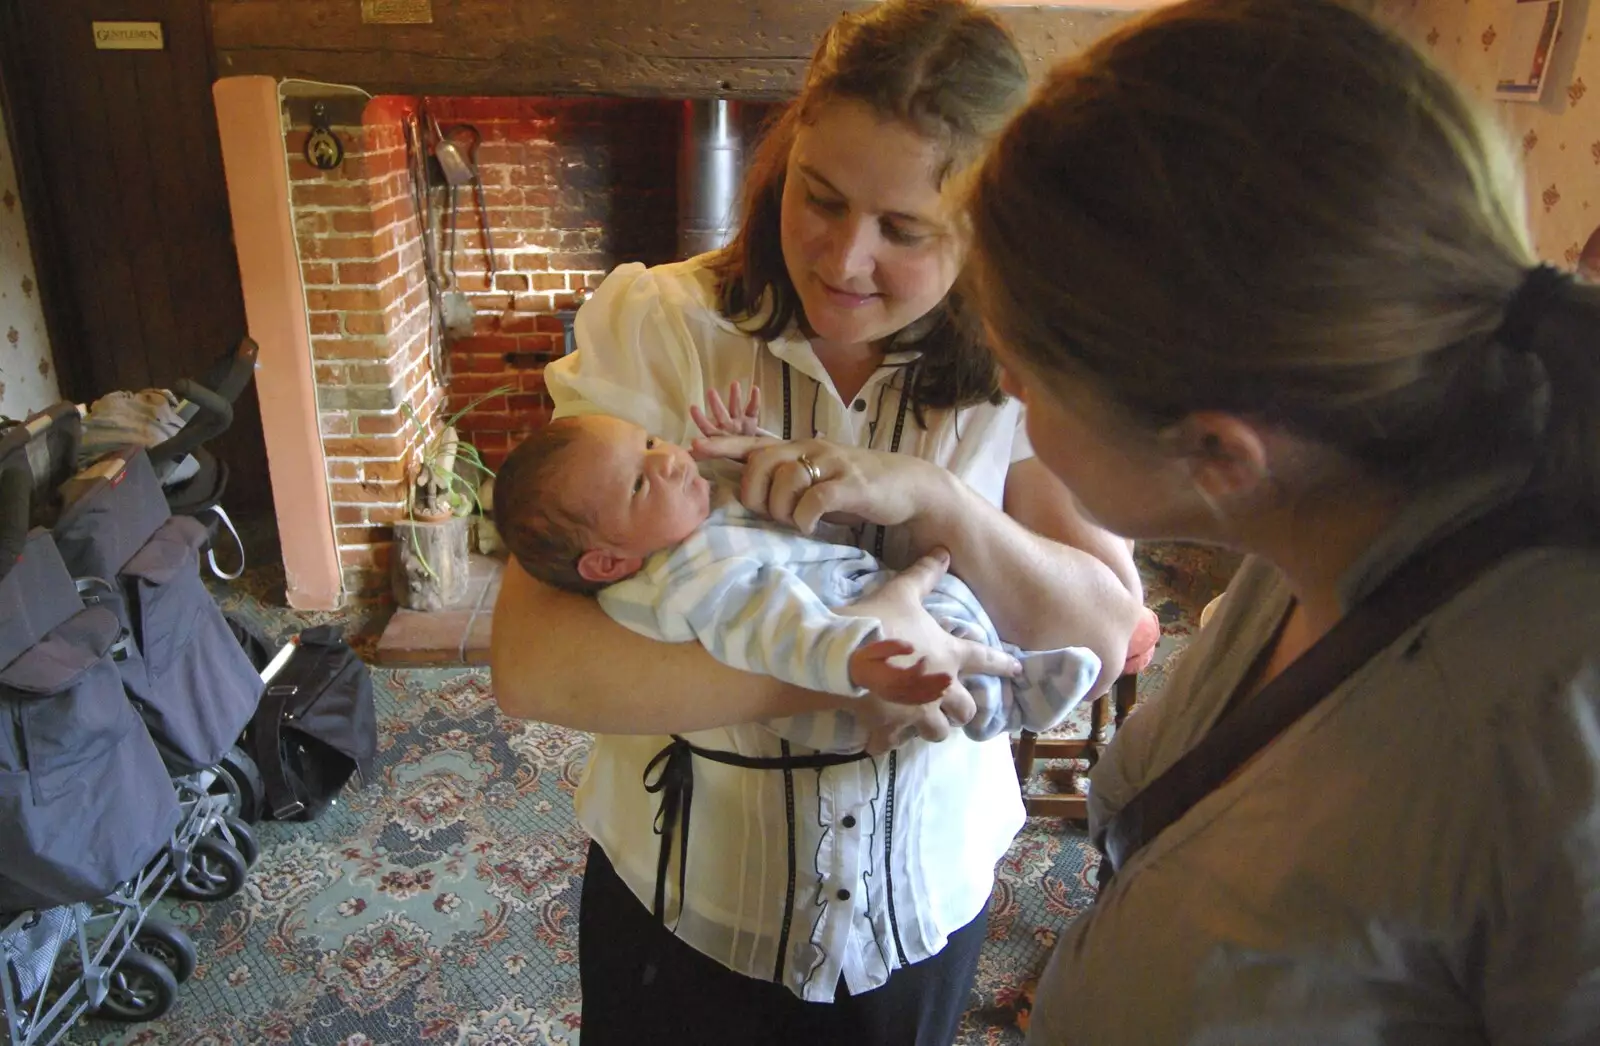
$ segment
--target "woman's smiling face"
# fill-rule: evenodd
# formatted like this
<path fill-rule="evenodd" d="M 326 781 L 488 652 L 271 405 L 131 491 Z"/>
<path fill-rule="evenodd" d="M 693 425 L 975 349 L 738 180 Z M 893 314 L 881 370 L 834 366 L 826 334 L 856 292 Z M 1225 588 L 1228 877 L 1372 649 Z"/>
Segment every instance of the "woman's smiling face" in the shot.
<path fill-rule="evenodd" d="M 947 159 L 941 146 L 898 121 L 884 119 L 863 102 L 836 99 L 823 105 L 809 122 L 801 122 L 790 154 L 781 208 L 781 239 L 786 268 L 801 301 L 812 333 L 824 341 L 849 345 L 875 342 L 894 334 L 937 306 L 949 291 L 960 269 L 962 246 L 953 230 L 951 201 L 940 190 Z"/>

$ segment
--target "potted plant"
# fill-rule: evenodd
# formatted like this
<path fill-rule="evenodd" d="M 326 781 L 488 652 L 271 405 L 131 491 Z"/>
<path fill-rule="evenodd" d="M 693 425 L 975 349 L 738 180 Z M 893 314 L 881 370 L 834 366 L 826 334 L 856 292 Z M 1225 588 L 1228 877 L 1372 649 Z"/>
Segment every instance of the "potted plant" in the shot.
<path fill-rule="evenodd" d="M 396 541 L 391 583 L 397 603 L 406 609 L 440 611 L 465 598 L 470 578 L 469 543 L 469 518 L 479 506 L 477 490 L 482 480 L 493 475 L 474 446 L 460 437 L 457 426 L 462 417 L 489 399 L 512 391 L 507 385 L 485 393 L 442 420 L 437 430 L 431 433 L 408 403 L 401 409 L 423 437 L 407 459 L 407 519 L 396 524 Z"/>

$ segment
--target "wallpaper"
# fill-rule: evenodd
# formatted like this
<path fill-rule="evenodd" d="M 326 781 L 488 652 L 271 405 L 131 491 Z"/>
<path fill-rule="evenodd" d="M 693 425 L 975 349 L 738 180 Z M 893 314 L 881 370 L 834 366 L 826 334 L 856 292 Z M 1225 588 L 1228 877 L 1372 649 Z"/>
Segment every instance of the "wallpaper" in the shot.
<path fill-rule="evenodd" d="M 39 300 L 32 258 L 3 111 L 0 111 L 0 416 L 20 418 L 59 399 L 57 382 Z"/>
<path fill-rule="evenodd" d="M 1552 52 L 1549 77 L 1540 103 L 1494 101 L 1493 90 L 1513 0 L 1388 0 L 1382 5 L 1393 23 L 1431 52 L 1437 61 L 1495 110 L 1510 134 L 1521 143 L 1527 174 L 1530 222 L 1538 252 L 1546 260 L 1572 268 L 1583 246 L 1600 224 L 1600 46 L 1595 40 L 1599 16 L 1590 0 L 1566 0 L 1560 32 Z"/>

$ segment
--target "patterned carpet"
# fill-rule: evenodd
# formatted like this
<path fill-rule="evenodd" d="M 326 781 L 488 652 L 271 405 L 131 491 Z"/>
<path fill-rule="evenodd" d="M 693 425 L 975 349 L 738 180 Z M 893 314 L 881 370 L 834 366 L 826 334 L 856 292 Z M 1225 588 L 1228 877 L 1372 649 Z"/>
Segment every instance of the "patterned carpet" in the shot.
<path fill-rule="evenodd" d="M 201 965 L 166 1019 L 141 1026 L 84 1023 L 69 1042 L 158 1046 L 288 1043 L 321 1046 L 576 1044 L 580 1032 L 575 923 L 586 841 L 573 819 L 571 800 L 587 750 L 586 734 L 499 716 L 485 669 L 375 671 L 380 737 L 378 780 L 310 825 L 259 825 L 261 856 L 243 893 L 219 904 L 169 903 L 165 915 L 195 937 Z M 1019 1044 L 1026 1015 L 1026 986 L 1037 976 L 1060 929 L 1091 900 L 1089 853 L 1081 832 L 1034 818 L 1000 865 L 987 944 L 959 1043 Z M 1140 556 L 1150 595 L 1164 625 L 1159 658 L 1140 685 L 1152 693 L 1184 646 L 1203 605 L 1222 585 L 1234 561 L 1192 548 L 1159 545 Z M 257 552 L 259 567 L 219 593 L 219 601 L 279 636 L 310 624 L 339 621 L 368 653 L 382 622 L 359 614 L 313 615 L 283 611 L 281 566 Z"/>

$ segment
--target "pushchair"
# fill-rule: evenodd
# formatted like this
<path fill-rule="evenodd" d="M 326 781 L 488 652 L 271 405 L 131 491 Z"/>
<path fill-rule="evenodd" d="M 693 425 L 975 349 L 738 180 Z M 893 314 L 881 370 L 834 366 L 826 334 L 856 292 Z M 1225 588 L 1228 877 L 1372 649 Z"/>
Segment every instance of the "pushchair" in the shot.
<path fill-rule="evenodd" d="M 173 387 L 178 398 L 173 413 L 182 426 L 174 434 L 153 442 L 142 442 L 129 432 L 97 424 L 88 407 L 63 401 L 36 413 L 21 422 L 0 421 L 0 462 L 25 461 L 33 481 L 32 510 L 37 522 L 49 525 L 60 507 L 59 491 L 70 478 L 105 454 L 132 445 L 145 445 L 153 465 L 163 477 L 169 477 L 186 459 L 190 467 L 177 478 L 162 479 L 163 495 L 172 514 L 191 516 L 205 525 L 208 538 L 207 557 L 214 574 L 230 581 L 243 570 L 244 550 L 231 519 L 221 505 L 231 475 L 227 463 L 213 455 L 204 444 L 231 427 L 234 403 L 252 379 L 260 349 L 247 337 L 220 356 L 200 381 L 180 380 Z M 221 529 L 229 531 L 240 565 L 230 572 L 219 567 L 212 548 Z"/>
<path fill-rule="evenodd" d="M 102 458 L 67 484 L 63 507 L 52 531 L 63 558 L 75 578 L 95 580 L 85 599 L 110 608 L 131 637 L 118 664 L 124 683 L 170 768 L 184 775 L 216 764 L 240 736 L 259 702 L 261 679 L 199 576 L 199 553 L 207 539 L 206 529 L 195 517 L 171 515 L 147 452 L 140 448 L 129 448 Z"/>
<path fill-rule="evenodd" d="M 86 606 L 48 531 L 33 530 L 15 558 L 0 567 L 0 724 L 0 803 L 6 859 L 0 863 L 0 910 L 15 910 L 87 900 L 104 896 L 147 864 L 169 840 L 180 819 L 178 800 L 157 749 L 125 695 L 114 652 L 122 637 L 116 617 L 107 608 Z M 26 515 L 18 512 L 16 471 L 0 476 L 0 490 L 6 497 L 6 545 L 15 547 L 15 531 L 26 528 Z"/>
<path fill-rule="evenodd" d="M 110 610 L 127 636 L 116 662 L 125 692 L 143 720 L 174 781 L 181 804 L 194 822 L 194 847 L 177 857 L 173 892 L 199 900 L 218 900 L 238 891 L 257 852 L 255 840 L 238 815 L 251 813 L 260 803 L 260 779 L 252 761 L 236 744 L 256 710 L 263 681 L 199 577 L 199 551 L 206 540 L 206 528 L 191 516 L 171 516 L 147 454 L 142 448 L 129 448 L 101 459 L 67 484 L 52 535 L 69 570 L 79 581 L 85 603 Z"/>
<path fill-rule="evenodd" d="M 27 530 L 30 477 L 22 468 L 0 471 L 0 819 L 4 856 L 0 863 L 0 913 L 0 952 L 0 989 L 9 1041 L 15 1046 L 54 1041 L 87 1009 L 128 1019 L 147 1019 L 170 1006 L 178 978 L 194 971 L 194 947 L 180 930 L 144 915 L 173 879 L 170 855 L 185 826 L 177 794 L 145 727 L 126 700 L 114 657 L 121 631 L 108 609 L 84 606 L 47 530 Z M 62 965 L 78 975 L 51 984 L 64 950 Z"/>
<path fill-rule="evenodd" d="M 234 403 L 252 380 L 259 352 L 257 344 L 246 335 L 234 348 L 221 355 L 200 381 L 180 380 L 173 386 L 178 399 L 172 412 L 180 426 L 176 432 L 156 442 L 99 421 L 98 409 L 79 409 L 87 415 L 76 443 L 76 466 L 86 467 L 105 454 L 130 445 L 144 445 L 162 481 L 163 495 L 172 514 L 193 517 L 205 525 L 207 536 L 205 551 L 211 570 L 226 581 L 238 578 L 245 567 L 243 543 L 221 503 L 230 477 L 228 465 L 209 451 L 205 444 L 231 427 Z M 233 571 L 225 571 L 217 562 L 214 546 L 222 528 L 231 536 L 238 562 Z"/>
<path fill-rule="evenodd" d="M 42 627 L 68 608 L 98 629 L 89 636 L 101 687 L 109 693 L 95 706 L 108 716 L 117 708 L 128 733 L 142 739 L 147 787 L 160 797 L 147 806 L 168 816 L 151 845 L 109 845 L 75 857 L 116 863 L 66 896 L 45 890 L 0 892 L 0 922 L 0 970 L 11 1042 L 33 1045 L 92 1006 L 99 1015 L 128 1020 L 151 1019 L 169 1007 L 176 983 L 194 969 L 193 947 L 179 931 L 145 916 L 165 893 L 198 900 L 220 900 L 239 891 L 258 850 L 240 815 L 260 806 L 263 790 L 252 760 L 235 744 L 255 710 L 263 683 L 199 577 L 199 555 L 213 532 L 196 517 L 170 513 L 173 491 L 163 490 L 145 449 L 123 447 L 73 476 L 81 412 L 61 404 L 0 435 L 0 472 L 11 507 L 2 547 L 14 550 L 31 522 L 49 524 L 28 537 L 20 564 L 54 571 L 58 601 L 40 603 L 42 589 L 33 574 L 19 575 L 16 600 L 4 607 L 4 624 L 26 629 L 14 642 L 41 645 Z M 0 793 L 0 839 L 7 839 L 0 883 L 9 875 L 11 839 L 31 848 L 27 858 L 35 863 L 52 855 L 31 852 L 79 830 L 80 810 L 63 808 L 54 815 L 55 833 L 38 844 L 18 829 L 30 809 Z M 209 473 L 204 467 L 179 496 L 181 505 L 199 510 L 221 493 L 227 470 L 219 462 Z M 230 416 L 196 392 L 210 424 L 185 431 L 165 453 L 191 453 Z M 102 795 L 136 797 L 135 790 L 108 788 Z M 22 778 L 0 774 L 0 786 Z"/>
<path fill-rule="evenodd" d="M 228 485 L 228 467 L 203 446 L 231 424 L 233 403 L 252 379 L 258 350 L 248 336 L 220 358 L 201 382 L 178 381 L 182 430 L 134 458 L 136 448 L 124 446 L 84 463 L 84 411 L 68 402 L 50 407 L 0 435 L 0 468 L 24 462 L 32 481 L 34 523 L 52 527 L 68 566 L 88 600 L 112 608 L 133 639 L 119 660 L 126 686 L 175 774 L 205 773 L 213 791 L 227 794 L 230 814 L 250 824 L 258 819 L 265 789 L 254 761 L 234 743 L 260 697 L 261 679 L 236 643 L 222 641 L 232 633 L 191 565 L 203 551 L 218 576 L 233 577 L 218 568 L 212 546 L 220 524 L 238 537 L 219 502 Z M 153 483 L 151 472 L 192 456 L 200 462 L 197 472 L 178 484 Z"/>

